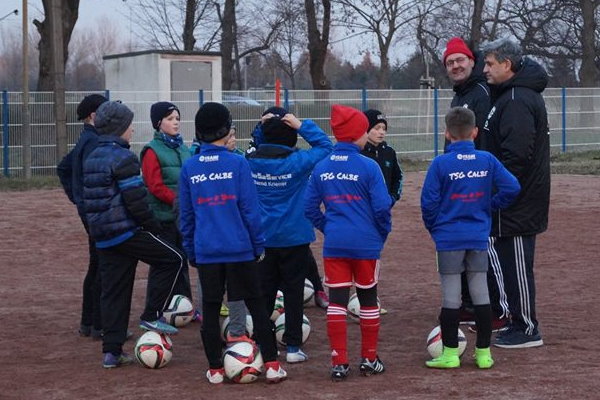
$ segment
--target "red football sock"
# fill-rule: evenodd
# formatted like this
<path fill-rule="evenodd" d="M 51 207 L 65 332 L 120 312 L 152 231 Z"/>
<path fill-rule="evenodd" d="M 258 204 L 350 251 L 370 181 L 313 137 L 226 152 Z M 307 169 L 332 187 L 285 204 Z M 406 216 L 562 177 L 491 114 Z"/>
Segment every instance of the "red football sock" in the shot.
<path fill-rule="evenodd" d="M 377 357 L 377 352 L 378 336 L 380 325 L 380 314 L 379 307 L 375 306 L 361 306 L 360 311 L 360 321 L 362 345 L 361 350 L 361 357 L 366 358 L 372 361 Z"/>
<path fill-rule="evenodd" d="M 346 307 L 336 304 L 330 303 L 327 309 L 327 331 L 330 343 L 332 360 L 332 365 L 348 364 L 347 349 L 347 329 L 346 316 L 347 312 Z"/>

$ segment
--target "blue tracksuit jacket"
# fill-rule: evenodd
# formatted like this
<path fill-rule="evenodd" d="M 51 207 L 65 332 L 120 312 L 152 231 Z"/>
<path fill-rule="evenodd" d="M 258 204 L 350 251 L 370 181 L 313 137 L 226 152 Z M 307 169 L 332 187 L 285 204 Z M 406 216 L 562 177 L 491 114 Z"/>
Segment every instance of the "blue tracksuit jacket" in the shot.
<path fill-rule="evenodd" d="M 224 263 L 250 261 L 264 252 L 265 240 L 260 218 L 260 214 L 256 190 L 247 161 L 244 157 L 230 152 L 227 148 L 210 144 L 203 144 L 198 155 L 193 156 L 184 163 L 181 172 L 179 185 L 180 213 L 180 229 L 183 236 L 183 246 L 188 258 L 197 264 Z"/>
<path fill-rule="evenodd" d="M 310 150 L 302 150 L 281 145 L 269 144 L 261 144 L 256 151 L 248 155 L 248 161 L 252 170 L 252 174 L 258 193 L 263 225 L 265 229 L 266 247 L 290 247 L 309 243 L 315 240 L 314 230 L 311 224 L 304 216 L 304 195 L 309 176 L 315 165 L 321 160 L 331 153 L 333 145 L 331 141 L 323 131 L 312 120 L 304 120 L 297 133 L 311 145 Z"/>
<path fill-rule="evenodd" d="M 486 250 L 491 227 L 491 211 L 508 207 L 519 194 L 520 186 L 517 180 L 491 153 L 475 150 L 473 141 L 459 141 L 449 145 L 446 153 L 435 158 L 430 166 L 426 176 L 421 195 L 422 216 L 425 226 L 431 234 L 438 251 L 467 250 Z"/>
<path fill-rule="evenodd" d="M 389 194 L 380 168 L 374 160 L 360 154 L 359 146 L 349 143 L 337 143 L 332 154 L 317 164 L 310 178 L 305 197 L 305 214 L 315 227 L 324 233 L 323 257 L 338 257 L 360 259 L 379 259 L 385 241 L 391 229 L 391 213 L 392 199 Z M 321 210 L 321 204 L 325 205 L 325 214 Z"/>

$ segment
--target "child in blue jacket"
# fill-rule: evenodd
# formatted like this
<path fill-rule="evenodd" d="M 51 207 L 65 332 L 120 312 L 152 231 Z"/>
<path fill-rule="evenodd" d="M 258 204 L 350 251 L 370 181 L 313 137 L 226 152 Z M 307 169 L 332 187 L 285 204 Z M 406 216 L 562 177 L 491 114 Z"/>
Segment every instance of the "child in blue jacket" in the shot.
<path fill-rule="evenodd" d="M 380 168 L 375 161 L 360 154 L 367 141 L 368 119 L 363 113 L 355 109 L 339 105 L 332 105 L 331 126 L 337 141 L 332 154 L 317 164 L 310 178 L 305 197 L 305 215 L 324 235 L 323 251 L 325 274 L 325 285 L 330 288 L 330 301 L 327 311 L 327 328 L 332 354 L 331 378 L 336 381 L 345 379 L 349 372 L 347 349 L 347 328 L 346 319 L 350 288 L 354 283 L 360 303 L 361 353 L 360 372 L 366 376 L 384 372 L 384 366 L 378 356 L 377 347 L 380 322 L 380 312 L 377 300 L 377 288 L 380 254 L 391 227 L 391 215 L 392 199 L 389 194 Z M 321 210 L 321 204 L 325 205 L 325 214 Z"/>
<path fill-rule="evenodd" d="M 429 368 L 456 368 L 460 366 L 458 343 L 459 310 L 461 303 L 461 273 L 466 270 L 469 290 L 473 301 L 477 328 L 477 339 L 475 351 L 475 364 L 482 369 L 491 368 L 494 363 L 490 350 L 492 318 L 487 282 L 488 260 L 487 251 L 492 211 L 508 207 L 520 192 L 520 186 L 517 180 L 491 153 L 475 150 L 474 140 L 478 133 L 475 123 L 475 115 L 471 110 L 461 107 L 453 107 L 446 116 L 446 138 L 451 142 L 446 153 L 435 158 L 429 168 L 423 186 L 421 197 L 422 218 L 436 245 L 438 269 L 442 287 L 442 306 L 439 318 L 444 348 L 441 356 L 425 363 Z"/>
<path fill-rule="evenodd" d="M 201 335 L 209 365 L 206 376 L 209 382 L 214 384 L 223 383 L 224 374 L 219 323 L 219 313 L 225 289 L 231 301 L 244 300 L 255 325 L 257 342 L 260 346 L 266 369 L 266 380 L 271 383 L 276 383 L 286 378 L 287 374 L 279 364 L 275 340 L 260 290 L 259 263 L 264 257 L 265 241 L 256 191 L 249 166 L 245 158 L 235 154 L 226 147 L 230 138 L 231 116 L 228 109 L 220 103 L 204 103 L 195 116 L 196 136 L 202 143 L 199 154 L 192 157 L 183 165 L 179 186 L 180 208 L 180 227 L 183 238 L 183 247 L 190 261 L 197 267 L 202 288 L 203 321 Z"/>

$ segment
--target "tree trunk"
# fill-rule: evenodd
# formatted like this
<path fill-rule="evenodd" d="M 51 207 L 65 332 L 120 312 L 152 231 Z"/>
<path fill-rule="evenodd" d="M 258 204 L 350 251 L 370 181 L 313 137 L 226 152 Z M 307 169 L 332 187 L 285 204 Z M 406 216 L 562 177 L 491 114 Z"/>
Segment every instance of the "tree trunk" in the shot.
<path fill-rule="evenodd" d="M 305 8 L 307 19 L 308 34 L 309 68 L 312 84 L 314 90 L 330 90 L 330 84 L 326 77 L 324 69 L 329 41 L 329 35 L 331 19 L 331 4 L 330 0 L 322 0 L 323 10 L 322 35 L 318 28 L 314 0 L 305 0 Z"/>
<path fill-rule="evenodd" d="M 222 21 L 221 20 L 222 31 L 220 48 L 222 56 L 222 90 L 231 90 L 233 79 L 233 71 L 234 67 L 233 56 L 233 50 L 235 39 L 235 33 L 234 26 L 236 22 L 235 7 L 235 0 L 225 0 Z"/>
<path fill-rule="evenodd" d="M 39 70 L 37 86 L 37 91 L 52 91 L 54 87 L 51 71 L 53 56 L 51 42 L 51 14 L 52 0 L 42 0 L 44 11 L 44 21 L 41 22 L 36 19 L 32 20 L 40 35 L 40 40 L 38 45 L 39 55 Z M 63 65 L 66 64 L 68 57 L 68 47 L 74 26 L 77 21 L 78 16 L 79 0 L 59 0 L 62 11 L 63 23 Z"/>
<path fill-rule="evenodd" d="M 195 20 L 195 16 L 197 8 L 197 0 L 186 0 L 186 7 L 185 20 L 182 37 L 184 46 L 184 51 L 193 51 L 195 46 L 196 40 L 194 36 Z"/>
<path fill-rule="evenodd" d="M 481 37 L 482 17 L 485 0 L 474 0 L 474 6 L 471 24 L 470 39 L 470 43 L 473 49 L 477 49 L 481 42 Z"/>
<path fill-rule="evenodd" d="M 583 24 L 581 35 L 582 41 L 582 62 L 580 72 L 581 87 L 593 87 L 597 86 L 598 80 L 598 70 L 595 63 L 596 52 L 595 51 L 595 33 L 597 29 L 597 23 L 595 19 L 595 12 L 600 4 L 598 1 L 590 0 L 579 0 L 582 14 Z"/>

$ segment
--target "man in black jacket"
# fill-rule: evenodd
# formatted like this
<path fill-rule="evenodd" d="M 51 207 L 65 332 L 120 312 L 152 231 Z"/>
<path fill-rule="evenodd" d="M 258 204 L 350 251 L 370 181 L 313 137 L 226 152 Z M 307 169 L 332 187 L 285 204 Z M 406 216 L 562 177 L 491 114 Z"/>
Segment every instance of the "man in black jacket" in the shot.
<path fill-rule="evenodd" d="M 550 192 L 549 133 L 546 107 L 541 94 L 547 85 L 548 77 L 544 69 L 536 62 L 523 56 L 519 45 L 507 39 L 500 39 L 487 44 L 483 49 L 485 60 L 484 73 L 491 88 L 492 106 L 482 132 L 484 149 L 495 155 L 513 175 L 517 177 L 522 189 L 518 198 L 509 208 L 493 214 L 491 235 L 488 250 L 491 264 L 495 271 L 502 276 L 512 321 L 508 330 L 499 334 L 494 344 L 499 347 L 512 348 L 537 347 L 543 345 L 535 310 L 535 284 L 533 271 L 536 235 L 547 230 Z"/>

